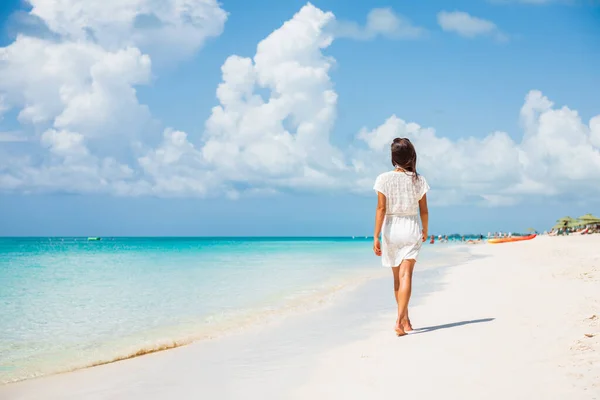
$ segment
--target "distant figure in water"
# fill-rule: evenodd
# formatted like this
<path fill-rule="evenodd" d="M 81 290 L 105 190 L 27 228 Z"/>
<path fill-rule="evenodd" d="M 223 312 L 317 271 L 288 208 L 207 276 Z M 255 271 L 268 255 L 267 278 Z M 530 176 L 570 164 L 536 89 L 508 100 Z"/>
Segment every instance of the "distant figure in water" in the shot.
<path fill-rule="evenodd" d="M 377 192 L 378 200 L 376 213 L 373 250 L 376 255 L 382 257 L 382 266 L 392 268 L 394 283 L 394 294 L 397 302 L 398 312 L 395 328 L 396 336 L 402 336 L 413 330 L 408 313 L 408 309 L 412 288 L 412 279 L 413 271 L 422 243 L 427 240 L 428 232 L 428 210 L 426 194 L 429 187 L 424 177 L 418 174 L 416 169 L 417 155 L 414 147 L 408 138 L 395 138 L 391 145 L 391 159 L 394 170 L 378 175 L 373 188 Z M 421 223 L 419 226 L 419 214 Z"/>
<path fill-rule="evenodd" d="M 478 239 L 477 240 L 473 240 L 471 239 L 466 242 L 469 244 L 475 244 L 482 243 L 483 241 L 483 236 L 484 235 L 480 234 Z"/>
<path fill-rule="evenodd" d="M 435 236 L 433 235 L 431 235 L 430 244 L 434 244 L 435 242 Z"/>

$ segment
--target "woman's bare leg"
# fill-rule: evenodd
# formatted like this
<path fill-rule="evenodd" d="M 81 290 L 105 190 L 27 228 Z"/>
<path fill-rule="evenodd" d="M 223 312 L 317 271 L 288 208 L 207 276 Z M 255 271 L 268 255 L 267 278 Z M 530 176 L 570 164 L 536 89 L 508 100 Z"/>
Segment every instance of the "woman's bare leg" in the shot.
<path fill-rule="evenodd" d="M 413 330 L 413 328 L 409 318 L 408 311 L 408 306 L 406 307 L 404 319 L 400 322 L 400 324 L 405 332 L 409 332 Z M 394 295 L 397 305 L 398 303 L 398 295 L 401 283 L 399 278 L 399 276 L 397 280 L 395 275 L 394 286 Z M 398 319 L 395 324 L 398 325 Z M 399 271 L 399 267 L 395 267 L 398 269 Z"/>
<path fill-rule="evenodd" d="M 410 332 L 414 330 L 411 323 L 410 319 L 408 315 L 408 305 L 405 311 L 405 317 L 401 322 L 403 329 L 406 333 Z"/>
<path fill-rule="evenodd" d="M 398 298 L 400 287 L 400 266 L 396 267 L 392 267 L 393 276 L 394 280 L 394 295 L 397 305 L 399 304 L 399 298 Z M 396 322 L 395 329 L 398 334 L 404 333 L 399 317 L 398 318 Z"/>
<path fill-rule="evenodd" d="M 398 320 L 396 328 L 396 331 L 399 336 L 404 335 L 408 331 L 412 330 L 408 316 L 408 306 L 412 290 L 412 276 L 414 267 L 416 260 L 412 259 L 408 260 L 403 260 L 398 269 L 398 279 L 399 287 L 397 293 L 398 316 Z M 395 290 L 396 288 L 396 276 L 394 276 L 395 280 Z"/>
<path fill-rule="evenodd" d="M 392 268 L 394 280 L 394 297 L 398 306 L 399 301 L 398 297 L 401 285 L 401 281 L 400 277 L 401 275 L 400 270 L 401 270 L 400 266 Z M 400 327 L 404 332 L 409 332 L 413 330 L 413 328 L 409 318 L 408 311 L 408 304 L 405 310 L 405 317 L 401 322 L 398 318 L 396 322 L 396 327 Z M 411 279 L 412 277 L 412 270 L 411 272 Z"/>

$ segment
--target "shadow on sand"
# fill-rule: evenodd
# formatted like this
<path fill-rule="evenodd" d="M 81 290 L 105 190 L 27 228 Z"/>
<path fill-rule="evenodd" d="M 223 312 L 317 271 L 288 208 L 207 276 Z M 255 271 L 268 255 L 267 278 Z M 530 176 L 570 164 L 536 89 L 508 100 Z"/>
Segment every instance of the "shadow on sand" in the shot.
<path fill-rule="evenodd" d="M 493 321 L 496 318 L 485 318 L 481 319 L 457 322 L 434 326 L 425 327 L 416 329 L 413 334 L 425 333 L 442 329 L 451 328 L 465 325 L 489 322 Z"/>

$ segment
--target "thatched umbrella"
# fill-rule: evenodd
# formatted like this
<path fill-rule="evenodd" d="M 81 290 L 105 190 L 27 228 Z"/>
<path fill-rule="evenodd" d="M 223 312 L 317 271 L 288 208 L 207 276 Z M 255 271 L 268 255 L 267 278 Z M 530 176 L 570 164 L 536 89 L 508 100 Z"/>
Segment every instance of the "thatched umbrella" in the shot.
<path fill-rule="evenodd" d="M 552 228 L 554 229 L 573 228 L 574 228 L 581 225 L 581 223 L 576 219 L 575 219 L 568 216 L 562 218 L 558 220 L 556 225 Z"/>
<path fill-rule="evenodd" d="M 587 214 L 582 216 L 578 218 L 578 220 L 581 225 L 591 225 L 600 224 L 600 218 L 596 217 L 591 214 Z"/>
<path fill-rule="evenodd" d="M 557 219 L 557 223 L 561 223 L 567 222 L 576 221 L 576 219 L 569 216 L 565 216 L 567 217 L 563 217 L 558 220 Z"/>

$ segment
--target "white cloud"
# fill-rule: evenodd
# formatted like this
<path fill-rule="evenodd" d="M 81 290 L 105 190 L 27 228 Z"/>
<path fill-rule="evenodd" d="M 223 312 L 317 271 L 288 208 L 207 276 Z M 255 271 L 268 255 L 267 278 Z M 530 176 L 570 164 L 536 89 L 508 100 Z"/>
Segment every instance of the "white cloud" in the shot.
<path fill-rule="evenodd" d="M 434 129 L 422 127 L 414 123 L 408 123 L 393 115 L 382 125 L 371 131 L 364 129 L 359 133 L 358 138 L 366 143 L 372 153 L 366 164 L 377 170 L 381 170 L 385 166 L 391 165 L 388 156 L 390 144 L 395 137 L 408 137 L 414 144 L 418 152 L 418 163 L 420 171 L 427 177 L 432 187 L 436 188 L 441 198 L 446 198 L 448 202 L 462 201 L 469 198 L 496 194 L 520 179 L 520 170 L 505 166 L 519 164 L 518 151 L 510 137 L 505 132 L 495 132 L 483 138 L 468 138 L 454 141 L 437 135 Z M 359 154 L 359 158 L 365 158 L 365 154 Z"/>
<path fill-rule="evenodd" d="M 129 142 L 140 137 L 152 121 L 148 108 L 138 102 L 135 86 L 149 84 L 151 77 L 151 58 L 160 62 L 170 62 L 193 53 L 209 38 L 221 34 L 227 14 L 215 0 L 106 0 L 100 1 L 78 0 L 27 0 L 31 5 L 29 16 L 45 26 L 52 35 L 48 37 L 38 37 L 19 34 L 13 43 L 0 49 L 0 116 L 9 109 L 18 109 L 18 119 L 24 126 L 39 132 L 52 129 L 80 134 L 88 140 L 111 142 L 104 148 L 110 153 L 110 147 L 129 146 Z"/>
<path fill-rule="evenodd" d="M 47 131 L 42 135 L 41 140 L 42 144 L 49 147 L 50 151 L 55 154 L 66 157 L 85 157 L 89 155 L 88 150 L 84 144 L 84 138 L 82 134 L 66 131 L 57 131 L 52 129 Z"/>
<path fill-rule="evenodd" d="M 328 73 L 334 60 L 323 55 L 321 50 L 331 44 L 333 37 L 324 29 L 335 17 L 308 4 L 283 26 L 259 43 L 254 60 L 233 56 L 227 59 L 222 68 L 223 80 L 216 92 L 221 104 L 213 109 L 211 116 L 206 124 L 205 142 L 202 152 L 205 159 L 221 176 L 233 182 L 241 182 L 261 185 L 264 178 L 279 185 L 291 180 L 302 186 L 304 181 L 316 179 L 317 171 L 329 171 L 337 168 L 332 160 L 342 157 L 341 153 L 330 145 L 329 136 L 335 117 L 337 98 Z M 259 90 L 269 90 L 270 96 L 265 100 L 258 94 Z"/>
<path fill-rule="evenodd" d="M 215 0 L 106 0 L 100 1 L 78 0 L 27 0 L 32 5 L 29 15 L 37 18 L 54 34 L 50 39 L 19 35 L 13 43 L 0 50 L 0 114 L 11 108 L 19 108 L 19 121 L 43 130 L 49 127 L 77 132 L 87 137 L 126 136 L 133 137 L 141 131 L 151 118 L 148 108 L 138 103 L 135 86 L 149 83 L 151 73 L 151 59 L 167 62 L 194 53 L 209 37 L 218 36 L 222 31 L 227 15 Z"/>
<path fill-rule="evenodd" d="M 96 43 L 67 41 L 56 43 L 21 36 L 2 53 L 7 62 L 1 68 L 0 89 L 11 106 L 20 108 L 22 122 L 42 133 L 37 139 L 46 152 L 41 159 L 0 154 L 0 190 L 21 192 L 64 191 L 83 193 L 107 193 L 126 196 L 225 196 L 232 199 L 248 195 L 262 195 L 285 190 L 349 193 L 370 193 L 374 176 L 390 168 L 389 143 L 396 136 L 410 137 L 418 149 L 420 170 L 433 186 L 432 201 L 448 203 L 514 204 L 529 196 L 547 196 L 578 192 L 598 196 L 600 188 L 589 183 L 600 181 L 600 114 L 586 124 L 575 111 L 566 107 L 558 108 L 539 91 L 531 91 L 526 97 L 520 113 L 523 129 L 523 137 L 515 142 L 506 132 L 493 132 L 484 137 L 454 140 L 438 135 L 433 128 L 426 128 L 393 115 L 373 130 L 364 128 L 357 133 L 355 144 L 347 148 L 333 146 L 330 136 L 336 119 L 337 97 L 329 72 L 336 61 L 325 53 L 336 36 L 330 29 L 335 16 L 309 4 L 259 43 L 254 57 L 230 56 L 222 65 L 222 81 L 216 92 L 218 101 L 206 123 L 203 137 L 191 138 L 183 131 L 165 129 L 161 144 L 153 148 L 130 131 L 139 130 L 150 117 L 148 110 L 137 102 L 134 87 L 149 80 L 150 59 L 135 47 L 107 50 Z M 97 145 L 107 137 L 112 138 L 108 149 L 116 152 L 113 143 L 118 139 L 128 144 L 134 157 L 125 160 Z M 108 114 L 116 116 L 116 121 L 107 121 Z"/>
<path fill-rule="evenodd" d="M 468 38 L 473 38 L 479 36 L 489 36 L 494 38 L 499 41 L 503 42 L 508 40 L 508 36 L 499 30 L 499 29 L 494 22 L 473 16 L 465 12 L 457 11 L 450 12 L 446 11 L 442 11 L 437 14 L 438 23 L 444 31 L 457 33 L 459 35 Z"/>
<path fill-rule="evenodd" d="M 595 117 L 590 120 L 590 140 L 592 145 L 598 148 L 600 148 L 600 115 Z"/>
<path fill-rule="evenodd" d="M 22 133 L 24 137 L 32 137 L 31 133 L 44 132 L 50 129 L 59 132 L 69 132 L 79 135 L 92 143 L 97 152 L 102 152 L 104 156 L 113 156 L 115 151 L 129 147 L 129 143 L 143 136 L 151 118 L 148 108 L 138 102 L 135 86 L 149 82 L 151 71 L 151 59 L 132 46 L 111 52 L 93 43 L 64 41 L 58 42 L 24 36 L 19 36 L 11 45 L 0 49 L 0 58 L 4 60 L 0 65 L 0 90 L 8 107 L 18 110 L 18 120 L 23 125 Z M 131 151 L 122 151 L 121 158 Z"/>
<path fill-rule="evenodd" d="M 505 132 L 495 132 L 481 139 L 470 138 L 453 141 L 437 136 L 433 129 L 426 129 L 393 116 L 382 125 L 372 131 L 362 130 L 357 137 L 366 142 L 370 149 L 380 154 L 372 156 L 371 163 L 384 156 L 392 139 L 399 136 L 409 137 L 418 150 L 420 169 L 438 190 L 438 196 L 445 197 L 451 202 L 478 199 L 486 203 L 511 204 L 530 195 L 552 195 L 570 193 L 576 189 L 599 194 L 599 189 L 589 182 L 600 182 L 600 150 L 599 141 L 600 115 L 593 118 L 588 125 L 583 122 L 577 112 L 566 107 L 555 109 L 553 103 L 537 90 L 533 90 L 528 93 L 520 113 L 524 134 L 521 142 L 514 142 Z"/>
<path fill-rule="evenodd" d="M 27 141 L 27 138 L 23 136 L 20 132 L 12 131 L 8 131 L 6 132 L 0 132 L 0 143 L 23 142 Z"/>
<path fill-rule="evenodd" d="M 26 191 L 49 190 L 67 190 L 77 192 L 97 191 L 121 194 L 142 194 L 152 192 L 133 170 L 139 167 L 130 163 L 135 157 L 138 142 L 143 142 L 152 119 L 148 108 L 137 101 L 136 86 L 149 83 L 151 76 L 151 59 L 168 62 L 195 52 L 207 38 L 221 34 L 227 15 L 215 0 L 117 0 L 92 1 L 84 0 L 30 0 L 31 8 L 28 21 L 45 25 L 50 35 L 33 36 L 19 34 L 13 43 L 0 49 L 0 114 L 14 108 L 18 113 L 18 120 L 22 125 L 21 138 L 48 150 L 49 156 L 38 155 L 18 158 L 0 147 L 0 155 L 5 161 L 0 169 L 5 188 L 20 188 Z M 17 142 L 13 133 L 3 136 L 3 142 Z"/>
<path fill-rule="evenodd" d="M 219 181 L 211 179 L 214 175 L 206 166 L 201 154 L 187 139 L 187 133 L 168 129 L 164 132 L 163 141 L 159 147 L 151 150 L 145 155 L 139 158 L 138 162 L 144 173 L 144 187 L 147 194 L 162 196 L 205 196 L 209 194 L 209 190 L 218 185 Z"/>
<path fill-rule="evenodd" d="M 353 21 L 333 20 L 331 24 L 332 30 L 335 36 L 339 38 L 349 38 L 357 40 L 370 40 L 380 36 L 391 39 L 411 39 L 420 37 L 425 33 L 425 29 L 414 25 L 410 20 L 403 16 L 396 13 L 390 8 L 375 8 L 368 13 L 366 24 L 362 26 Z"/>
<path fill-rule="evenodd" d="M 8 154 L 0 158 L 0 186 L 3 190 L 27 193 L 58 192 L 83 193 L 104 193 L 116 195 L 128 195 L 145 193 L 137 189 L 141 184 L 135 180 L 135 173 L 130 166 L 125 165 L 110 157 L 100 158 L 92 155 L 82 142 L 82 138 L 70 132 L 52 132 L 44 135 L 44 145 L 48 146 L 51 152 L 43 164 L 38 165 L 29 157 L 19 157 Z"/>
<path fill-rule="evenodd" d="M 66 39 L 77 42 L 84 41 L 91 41 L 108 50 L 114 50 L 132 46 L 140 49 L 142 53 L 150 54 L 154 60 L 156 56 L 175 57 L 186 56 L 194 53 L 208 38 L 218 36 L 222 33 L 227 14 L 215 0 L 105 0 L 101 1 L 79 0 L 27 0 L 32 6 L 31 14 L 41 19 L 51 31 Z"/>
<path fill-rule="evenodd" d="M 525 134 L 520 147 L 523 153 L 521 159 L 525 175 L 534 181 L 541 182 L 559 192 L 565 192 L 574 184 L 585 182 L 600 182 L 600 149 L 596 140 L 598 116 L 591 120 L 589 126 L 582 122 L 577 112 L 566 107 L 554 109 L 552 103 L 538 91 L 531 91 L 527 96 L 525 104 L 521 110 L 521 115 L 525 128 Z"/>

